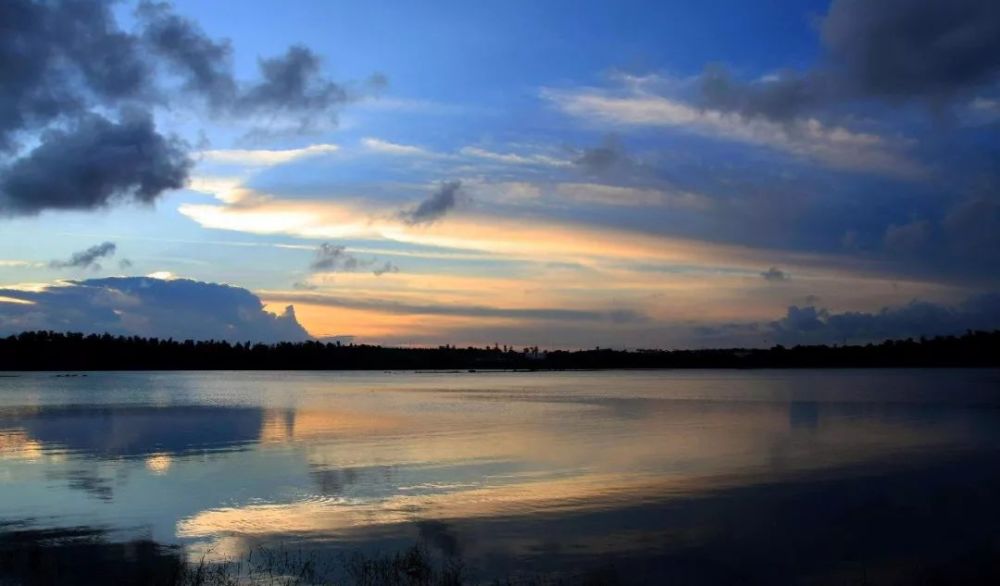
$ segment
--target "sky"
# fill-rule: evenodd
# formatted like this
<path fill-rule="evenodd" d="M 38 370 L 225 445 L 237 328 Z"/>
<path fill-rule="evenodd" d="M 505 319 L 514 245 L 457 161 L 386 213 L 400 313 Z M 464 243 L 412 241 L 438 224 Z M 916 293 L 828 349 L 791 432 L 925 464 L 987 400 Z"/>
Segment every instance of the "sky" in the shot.
<path fill-rule="evenodd" d="M 173 3 L 7 0 L 0 7 L 0 335 L 37 329 L 248 341 L 323 339 L 406 346 L 499 344 L 551 348 L 671 348 L 862 342 L 1000 327 L 1000 5 L 993 0 L 743 1 L 485 2 L 177 1 Z"/>

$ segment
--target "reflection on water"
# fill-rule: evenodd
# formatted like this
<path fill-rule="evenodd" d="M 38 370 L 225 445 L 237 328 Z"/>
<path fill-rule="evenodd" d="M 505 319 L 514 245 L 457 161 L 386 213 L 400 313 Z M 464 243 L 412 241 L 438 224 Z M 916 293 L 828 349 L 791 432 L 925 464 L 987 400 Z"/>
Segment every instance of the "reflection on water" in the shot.
<path fill-rule="evenodd" d="M 4 583 L 77 585 L 96 584 L 169 584 L 169 577 L 179 575 L 184 559 L 178 548 L 165 547 L 148 540 L 138 539 L 122 542 L 109 541 L 105 531 L 88 527 L 72 527 L 53 529 L 36 529 L 19 524 L 0 525 L 0 577 Z"/>
<path fill-rule="evenodd" d="M 697 583 L 857 583 L 860 577 L 877 584 L 938 571 L 967 578 L 997 577 L 999 506 L 992 501 L 1000 486 L 1000 373 L 982 371 L 627 372 L 583 373 L 110 373 L 65 380 L 38 373 L 0 380 L 0 554 L 46 548 L 69 558 L 84 551 L 97 560 L 143 551 L 146 567 L 165 569 L 183 553 L 213 559 L 242 555 L 251 547 L 275 544 L 322 552 L 339 549 L 390 550 L 420 540 L 444 555 L 460 555 L 484 578 L 519 571 L 553 572 L 613 561 L 638 581 Z M 4 563 L 0 570 L 16 577 L 20 566 Z"/>
<path fill-rule="evenodd" d="M 111 459 L 147 456 L 152 453 L 164 455 L 189 453 L 202 449 L 207 450 L 224 449 L 258 441 L 262 425 L 262 409 L 249 407 L 177 406 L 153 407 L 71 405 L 26 409 L 0 409 L 0 425 L 6 424 L 21 434 L 53 451 L 59 450 L 87 457 Z"/>

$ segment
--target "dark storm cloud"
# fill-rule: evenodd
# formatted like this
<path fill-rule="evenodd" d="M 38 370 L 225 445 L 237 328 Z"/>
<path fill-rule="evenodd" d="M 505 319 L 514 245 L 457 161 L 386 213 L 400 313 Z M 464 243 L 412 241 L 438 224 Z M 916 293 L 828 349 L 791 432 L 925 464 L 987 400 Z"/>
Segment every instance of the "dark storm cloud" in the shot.
<path fill-rule="evenodd" d="M 780 282 L 789 280 L 791 278 L 789 274 L 773 266 L 767 270 L 760 273 L 764 279 L 770 282 Z"/>
<path fill-rule="evenodd" d="M 0 3 L 0 88 L 0 147 L 9 150 L 16 145 L 15 136 L 23 130 L 36 130 L 59 118 L 82 113 L 94 102 L 113 107 L 123 101 L 143 96 L 151 84 L 151 68 L 139 53 L 136 39 L 118 28 L 108 2 L 71 0 L 41 3 L 28 0 L 6 0 Z"/>
<path fill-rule="evenodd" d="M 50 35 L 49 40 L 55 42 L 61 51 L 60 58 L 70 60 L 86 82 L 88 88 L 100 99 L 129 99 L 139 97 L 150 97 L 147 93 L 152 81 L 151 66 L 145 60 L 139 50 L 139 43 L 136 37 L 119 29 L 114 17 L 110 12 L 110 2 L 79 0 L 63 0 L 45 4 L 50 7 L 49 19 L 44 23 Z"/>
<path fill-rule="evenodd" d="M 322 77 L 320 73 L 320 57 L 307 48 L 297 45 L 289 48 L 284 55 L 269 59 L 260 59 L 259 66 L 263 79 L 250 87 L 239 98 L 236 104 L 237 110 L 251 113 L 268 112 L 287 112 L 307 117 L 326 112 L 348 100 L 348 94 L 343 87 Z"/>
<path fill-rule="evenodd" d="M 0 20 L 3 24 L 0 51 L 0 145 L 10 151 L 16 148 L 18 138 L 41 134 L 39 146 L 21 158 L 0 166 L 0 215 L 34 214 L 46 209 L 92 209 L 107 205 L 114 198 L 151 201 L 165 190 L 183 186 L 190 165 L 184 145 L 157 132 L 149 114 L 133 110 L 116 123 L 89 111 L 94 108 L 116 109 L 135 101 L 151 99 L 152 65 L 145 58 L 138 39 L 118 27 L 108 2 L 73 0 L 46 2 L 12 0 L 0 3 Z"/>
<path fill-rule="evenodd" d="M 143 2 L 137 12 L 144 25 L 142 39 L 152 52 L 161 58 L 173 72 L 183 77 L 185 89 L 204 96 L 214 108 L 228 107 L 236 97 L 237 85 L 231 71 L 231 44 L 227 41 L 214 41 L 207 36 L 196 23 L 172 13 L 170 6 L 164 3 Z"/>
<path fill-rule="evenodd" d="M 702 77 L 701 96 L 706 107 L 779 121 L 790 120 L 815 108 L 851 98 L 876 98 L 894 102 L 920 100 L 937 107 L 1000 79 L 1000 4 L 994 0 L 960 0 L 953 2 L 934 0 L 835 0 L 821 23 L 821 36 L 826 52 L 819 66 L 804 73 L 786 72 L 759 81 L 747 82 L 735 79 L 721 66 L 710 67 Z"/>
<path fill-rule="evenodd" d="M 73 254 L 68 260 L 62 261 L 55 260 L 50 262 L 50 267 L 55 268 L 93 268 L 100 271 L 101 266 L 97 261 L 103 258 L 111 256 L 115 254 L 117 246 L 111 242 L 104 242 Z"/>
<path fill-rule="evenodd" d="M 292 306 L 277 315 L 265 311 L 260 298 L 245 289 L 224 285 L 187 280 L 163 280 L 141 277 L 118 277 L 80 281 L 39 291 L 0 289 L 0 296 L 23 300 L 31 303 L 0 303 L 0 332 L 13 333 L 29 330 L 44 330 L 150 336 L 179 339 L 205 339 L 270 342 L 307 340 L 309 336 L 297 321 Z"/>
<path fill-rule="evenodd" d="M 812 306 L 801 307 L 789 306 L 786 317 L 769 325 L 779 342 L 786 343 L 857 343 L 897 338 L 958 334 L 970 329 L 1000 329 L 1000 294 L 993 293 L 973 297 L 956 306 L 950 306 L 927 302 L 915 301 L 903 306 L 883 309 L 875 313 L 857 312 L 836 313 Z"/>
<path fill-rule="evenodd" d="M 1000 4 L 994 0 L 835 0 L 822 24 L 822 38 L 830 54 L 832 73 L 850 82 L 855 90 L 868 95 L 902 99 L 916 97 L 942 99 L 995 80 L 1000 72 Z"/>
<path fill-rule="evenodd" d="M 232 115 L 288 114 L 296 118 L 301 126 L 305 126 L 316 116 L 333 113 L 333 109 L 348 101 L 350 96 L 344 87 L 324 77 L 321 71 L 321 58 L 307 47 L 296 45 L 288 48 L 282 56 L 258 60 L 261 80 L 244 87 L 233 77 L 231 62 L 232 47 L 228 40 L 213 40 L 194 22 L 174 14 L 168 4 L 146 2 L 140 5 L 138 13 L 145 26 L 141 37 L 152 53 L 166 63 L 170 70 L 184 79 L 184 88 L 194 94 L 203 96 L 216 112 Z M 384 75 L 376 75 L 369 85 L 374 89 L 384 87 L 387 82 Z"/>
<path fill-rule="evenodd" d="M 777 77 L 751 83 L 736 79 L 722 66 L 712 66 L 701 77 L 701 90 L 703 105 L 715 109 L 731 112 L 737 112 L 748 117 L 762 117 L 774 120 L 788 121 L 800 115 L 810 108 L 827 99 L 825 93 L 820 90 L 820 79 L 815 77 L 802 77 L 793 72 L 786 72 Z"/>
<path fill-rule="evenodd" d="M 457 196 L 461 188 L 461 181 L 451 181 L 444 183 L 426 199 L 411 210 L 402 213 L 403 220 L 412 225 L 426 223 L 431 223 L 441 218 L 457 204 Z"/>
<path fill-rule="evenodd" d="M 145 113 L 128 113 L 117 123 L 96 115 L 86 115 L 67 129 L 53 129 L 43 134 L 41 145 L 0 171 L 0 213 L 10 215 L 32 215 L 47 209 L 74 210 L 97 209 L 118 201 L 151 203 L 165 190 L 183 188 L 192 164 L 183 142 L 158 133 L 151 118 Z"/>
<path fill-rule="evenodd" d="M 467 306 L 451 304 L 426 304 L 400 303 L 395 301 L 375 298 L 356 298 L 317 294 L 306 294 L 302 295 L 279 295 L 268 297 L 282 302 L 299 303 L 373 311 L 382 313 L 406 315 L 406 314 L 521 319 L 584 321 L 601 321 L 621 324 L 647 321 L 647 317 L 639 312 L 628 310 L 579 310 L 552 308 L 517 308 L 513 309 L 484 306 Z"/>
<path fill-rule="evenodd" d="M 320 58 L 306 47 L 294 46 L 278 57 L 260 59 L 260 79 L 242 84 L 232 76 L 230 42 L 210 39 L 196 23 L 174 14 L 169 3 L 142 2 L 138 7 L 136 30 L 123 30 L 115 19 L 112 0 L 4 0 L 0 7 L 0 151 L 17 158 L 20 144 L 41 138 L 41 145 L 22 158 L 0 162 L 0 214 L 34 214 L 46 209 L 94 209 L 117 199 L 155 200 L 163 191 L 183 186 L 190 167 L 186 145 L 156 132 L 150 105 L 178 107 L 167 81 L 179 80 L 184 93 L 203 97 L 212 114 L 254 120 L 280 120 L 283 125 L 302 130 L 319 117 L 333 118 L 335 109 L 349 99 L 346 89 L 322 76 Z M 80 190 L 67 188 L 80 181 Z"/>

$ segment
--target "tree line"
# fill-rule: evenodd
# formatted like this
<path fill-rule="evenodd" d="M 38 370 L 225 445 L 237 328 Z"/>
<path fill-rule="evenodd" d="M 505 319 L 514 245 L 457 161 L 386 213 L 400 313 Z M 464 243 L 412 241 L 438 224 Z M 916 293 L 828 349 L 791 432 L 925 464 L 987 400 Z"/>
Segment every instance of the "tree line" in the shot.
<path fill-rule="evenodd" d="M 305 370 L 516 369 L 520 370 L 686 368 L 811 368 L 880 367 L 1000 367 L 1000 331 L 968 331 L 964 335 L 888 341 L 864 345 L 805 345 L 786 347 L 779 345 L 764 349 L 733 348 L 723 349 L 673 350 L 656 349 L 624 350 L 606 349 L 541 351 L 536 348 L 442 346 L 434 348 L 383 347 L 378 345 L 330 343 L 315 341 L 270 344 L 162 339 L 141 337 L 35 331 L 0 338 L 0 371 L 37 370 Z"/>

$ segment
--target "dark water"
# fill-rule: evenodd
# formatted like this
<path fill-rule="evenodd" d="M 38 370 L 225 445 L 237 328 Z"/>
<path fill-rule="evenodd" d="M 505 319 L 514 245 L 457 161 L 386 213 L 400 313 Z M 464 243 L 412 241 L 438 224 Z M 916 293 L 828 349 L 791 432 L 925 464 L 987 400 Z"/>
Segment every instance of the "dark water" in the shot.
<path fill-rule="evenodd" d="M 25 580 L 32 558 L 83 569 L 73 575 L 83 581 L 137 560 L 156 564 L 166 555 L 210 560 L 238 558 L 258 544 L 327 556 L 346 551 L 393 552 L 419 541 L 436 555 L 462 557 L 472 578 L 562 573 L 611 568 L 622 581 L 653 584 L 825 584 L 1000 583 L 1000 372 L 987 370 L 503 373 L 99 373 L 74 379 L 35 373 L 0 379 L 0 580 Z"/>

